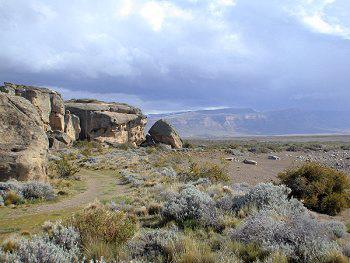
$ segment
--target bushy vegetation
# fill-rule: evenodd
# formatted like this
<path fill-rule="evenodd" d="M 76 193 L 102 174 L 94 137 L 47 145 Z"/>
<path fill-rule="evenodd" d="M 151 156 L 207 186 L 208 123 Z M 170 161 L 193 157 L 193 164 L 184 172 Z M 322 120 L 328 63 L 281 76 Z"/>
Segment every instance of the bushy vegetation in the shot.
<path fill-rule="evenodd" d="M 246 216 L 252 214 L 257 211 L 263 210 L 264 209 L 282 211 L 288 211 L 292 209 L 300 213 L 304 213 L 306 210 L 302 204 L 302 203 L 295 199 L 289 199 L 288 195 L 290 194 L 291 190 L 284 186 L 276 186 L 270 183 L 268 184 L 260 184 L 250 190 L 247 194 L 243 195 L 235 196 L 228 196 L 224 197 L 217 201 L 217 206 L 224 211 L 228 211 L 232 212 L 237 215 L 242 216 Z"/>
<path fill-rule="evenodd" d="M 74 146 L 80 150 L 81 154 L 82 154 L 86 157 L 87 157 L 91 156 L 94 152 L 101 153 L 103 153 L 103 148 L 102 144 L 94 141 L 79 140 L 74 143 Z"/>
<path fill-rule="evenodd" d="M 59 178 L 70 178 L 80 171 L 78 165 L 71 161 L 69 159 L 67 156 L 61 156 L 63 157 L 59 160 L 55 162 L 55 169 Z"/>
<path fill-rule="evenodd" d="M 192 185 L 185 185 L 179 194 L 175 194 L 174 196 L 168 196 L 163 208 L 162 212 L 162 216 L 168 221 L 174 220 L 181 226 L 183 226 L 190 222 L 194 221 L 204 226 L 216 226 L 217 218 L 214 200 L 208 195 L 200 191 Z"/>
<path fill-rule="evenodd" d="M 23 237 L 16 240 L 12 240 L 6 241 L 13 243 L 9 246 L 3 243 L 3 247 L 0 251 L 0 262 L 44 262 L 48 263 L 65 262 L 77 262 L 80 257 L 79 238 L 79 233 L 75 231 L 72 227 L 65 227 L 58 223 L 53 224 L 46 224 L 44 235 L 32 237 L 28 239 Z"/>
<path fill-rule="evenodd" d="M 292 189 L 291 195 L 303 201 L 304 205 L 308 208 L 315 211 L 331 215 L 335 215 L 350 206 L 350 181 L 348 177 L 345 173 L 326 167 L 316 163 L 307 163 L 300 167 L 295 169 L 289 169 L 279 174 L 279 177 L 282 183 L 286 185 Z"/>
<path fill-rule="evenodd" d="M 145 181 L 144 177 L 138 174 L 129 172 L 127 171 L 121 171 L 120 174 L 122 178 L 122 180 L 126 183 L 130 184 L 134 187 L 138 187 L 143 185 L 145 182 Z"/>
<path fill-rule="evenodd" d="M 56 197 L 53 189 L 51 185 L 47 183 L 43 182 L 35 181 L 24 182 L 20 182 L 13 180 L 6 182 L 0 183 L 0 195 L 5 205 L 18 205 L 23 203 L 27 200 L 52 200 Z"/>
<path fill-rule="evenodd" d="M 137 225 L 135 219 L 120 211 L 114 211 L 100 204 L 92 204 L 91 206 L 76 214 L 72 218 L 68 220 L 67 224 L 72 226 L 79 232 L 84 255 L 88 258 L 96 260 L 100 259 L 102 256 L 107 257 L 111 260 L 117 260 L 120 249 L 134 234 L 137 229 Z"/>
<path fill-rule="evenodd" d="M 184 175 L 186 180 L 192 180 L 194 181 L 202 178 L 206 178 L 213 182 L 226 182 L 230 180 L 230 179 L 224 166 L 222 165 L 211 163 L 207 163 L 201 164 L 196 162 L 192 162 L 191 161 L 190 166 L 188 171 L 183 172 L 183 176 Z"/>

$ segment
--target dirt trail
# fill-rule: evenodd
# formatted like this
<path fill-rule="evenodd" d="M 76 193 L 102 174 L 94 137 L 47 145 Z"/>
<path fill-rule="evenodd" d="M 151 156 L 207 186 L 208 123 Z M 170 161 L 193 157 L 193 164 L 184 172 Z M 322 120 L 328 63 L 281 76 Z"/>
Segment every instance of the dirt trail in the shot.
<path fill-rule="evenodd" d="M 92 202 L 96 199 L 99 199 L 108 196 L 108 192 L 106 193 L 108 189 L 110 197 L 111 195 L 117 196 L 123 194 L 127 192 L 127 186 L 122 185 L 120 181 L 114 176 L 113 176 L 111 171 L 95 171 L 85 170 L 79 173 L 86 181 L 86 189 L 85 191 L 71 197 L 69 197 L 55 203 L 41 204 L 34 205 L 27 209 L 15 209 L 9 210 L 6 214 L 3 219 L 13 218 L 14 216 L 18 217 L 22 215 L 29 215 L 45 213 L 66 210 L 74 208 L 82 207 Z"/>

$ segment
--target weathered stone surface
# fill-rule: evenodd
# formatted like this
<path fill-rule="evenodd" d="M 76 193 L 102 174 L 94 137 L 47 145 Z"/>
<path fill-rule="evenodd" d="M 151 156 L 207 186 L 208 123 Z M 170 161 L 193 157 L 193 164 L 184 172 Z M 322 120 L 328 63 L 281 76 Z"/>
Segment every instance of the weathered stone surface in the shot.
<path fill-rule="evenodd" d="M 71 100 L 66 103 L 66 107 L 72 114 L 77 115 L 80 119 L 80 124 L 81 128 L 80 139 L 96 140 L 102 142 L 106 142 L 112 144 L 117 144 L 130 143 L 138 145 L 144 141 L 144 128 L 146 124 L 146 118 L 139 109 L 125 104 L 117 103 L 109 103 L 93 100 Z"/>
<path fill-rule="evenodd" d="M 50 116 L 50 124 L 51 130 L 56 131 L 64 131 L 65 127 L 65 116 L 61 114 L 57 113 L 52 113 Z"/>
<path fill-rule="evenodd" d="M 70 116 L 65 117 L 65 107 L 64 102 L 60 94 L 55 91 L 49 89 L 23 85 L 19 85 L 5 82 L 1 89 L 3 91 L 7 93 L 14 93 L 17 95 L 27 99 L 33 104 L 38 112 L 39 112 L 44 129 L 47 132 L 53 132 L 57 131 L 62 132 L 68 132 L 69 142 L 68 146 L 80 136 L 76 134 L 80 132 L 80 123 L 77 116 L 74 117 Z M 50 141 L 52 141 L 52 137 L 51 135 Z"/>
<path fill-rule="evenodd" d="M 156 143 L 163 143 L 169 145 L 170 145 L 174 148 L 178 148 L 176 149 L 182 148 L 183 143 L 180 137 L 176 131 L 174 127 L 164 120 L 160 119 L 162 120 L 159 120 L 153 125 L 149 131 L 149 133 L 152 137 Z"/>
<path fill-rule="evenodd" d="M 3 92 L 0 92 L 0 176 L 0 181 L 4 181 L 10 178 L 14 178 L 18 180 L 46 180 L 46 167 L 48 144 L 47 138 L 42 124 L 41 117 L 35 107 L 27 100 L 18 96 L 14 96 Z"/>
<path fill-rule="evenodd" d="M 71 112 L 67 110 L 65 116 L 65 126 L 64 130 L 68 137 L 73 141 L 77 140 L 79 137 L 80 131 L 81 133 L 80 121 L 79 117 L 75 115 L 70 113 Z"/>

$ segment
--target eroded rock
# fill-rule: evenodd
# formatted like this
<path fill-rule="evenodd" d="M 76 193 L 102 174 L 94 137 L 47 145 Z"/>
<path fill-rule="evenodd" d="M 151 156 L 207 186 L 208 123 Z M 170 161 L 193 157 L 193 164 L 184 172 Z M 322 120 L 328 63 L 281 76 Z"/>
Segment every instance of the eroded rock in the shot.
<path fill-rule="evenodd" d="M 183 144 L 183 143 L 180 137 L 173 126 L 164 120 L 160 119 L 162 120 L 159 120 L 153 125 L 149 131 L 149 133 L 153 139 L 156 143 L 161 143 L 169 145 L 173 146 L 172 147 L 177 149 L 182 148 Z"/>
<path fill-rule="evenodd" d="M 95 100 L 71 100 L 66 102 L 66 108 L 72 113 L 76 115 L 80 118 L 80 124 L 81 128 L 80 139 L 95 140 L 112 144 L 120 144 L 129 143 L 137 145 L 141 144 L 144 140 L 144 128 L 147 122 L 146 118 L 139 109 L 125 104 L 117 103 L 108 103 Z"/>
<path fill-rule="evenodd" d="M 43 117 L 38 112 L 34 105 L 27 100 L 19 96 L 12 95 L 2 92 L 0 92 L 0 176 L 0 181 L 5 181 L 11 178 L 19 180 L 46 180 L 46 169 L 48 142 L 41 119 Z"/>
<path fill-rule="evenodd" d="M 22 97 L 27 99 L 35 107 L 39 114 L 45 131 L 48 132 L 48 136 L 50 141 L 50 145 L 53 145 L 52 140 L 53 138 L 52 133 L 58 132 L 63 133 L 67 133 L 69 140 L 65 140 L 64 145 L 70 145 L 79 137 L 80 127 L 80 123 L 77 116 L 72 115 L 66 116 L 66 114 L 64 102 L 61 96 L 58 92 L 45 88 L 34 87 L 34 86 L 19 85 L 5 82 L 1 89 L 4 92 L 10 94 L 15 94 Z"/>

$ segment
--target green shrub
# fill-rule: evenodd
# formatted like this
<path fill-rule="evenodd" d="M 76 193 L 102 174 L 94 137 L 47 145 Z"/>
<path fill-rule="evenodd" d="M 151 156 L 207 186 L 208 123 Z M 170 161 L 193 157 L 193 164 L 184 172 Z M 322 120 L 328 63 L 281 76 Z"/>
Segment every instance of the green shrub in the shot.
<path fill-rule="evenodd" d="M 116 212 L 109 209 L 102 205 L 98 204 L 94 204 L 80 212 L 76 214 L 70 219 L 69 218 L 68 223 L 77 229 L 81 236 L 81 239 L 84 244 L 94 241 L 94 242 L 98 240 L 105 242 L 110 243 L 122 244 L 129 240 L 134 234 L 136 230 L 136 222 L 134 218 L 128 216 L 122 212 Z"/>
<path fill-rule="evenodd" d="M 101 143 L 94 141 L 89 141 L 83 140 L 85 141 L 76 141 L 74 145 L 77 148 L 81 150 L 81 154 L 82 154 L 87 157 L 91 156 L 93 152 L 93 151 L 97 151 L 99 153 L 103 153 L 103 148 Z"/>
<path fill-rule="evenodd" d="M 183 148 L 189 148 L 187 149 L 192 148 L 193 148 L 193 146 L 189 141 L 185 141 L 183 144 Z"/>
<path fill-rule="evenodd" d="M 348 176 L 344 173 L 328 167 L 326 167 L 316 163 L 307 163 L 300 167 L 295 169 L 288 169 L 278 175 L 282 183 L 292 189 L 292 195 L 297 198 L 303 201 L 304 205 L 308 208 L 317 212 L 323 213 L 331 215 L 335 215 L 339 213 L 350 206 L 350 182 Z"/>
<path fill-rule="evenodd" d="M 69 159 L 65 156 L 59 160 L 55 162 L 55 168 L 59 178 L 67 178 L 71 177 L 76 174 L 80 170 L 78 166 L 72 162 L 68 160 Z"/>
<path fill-rule="evenodd" d="M 13 191 L 9 191 L 6 195 L 4 199 L 4 204 L 7 206 L 12 204 L 14 205 L 18 205 L 23 203 L 24 201 L 22 197 L 20 195 Z"/>
<path fill-rule="evenodd" d="M 207 178 L 211 180 L 213 182 L 217 182 L 221 181 L 225 182 L 230 180 L 230 178 L 227 173 L 224 166 L 219 165 L 211 163 L 206 163 L 202 164 L 194 162 L 191 162 L 189 171 L 186 175 L 188 179 L 193 180 L 197 180 L 203 178 Z"/>
<path fill-rule="evenodd" d="M 246 263 L 255 262 L 259 260 L 263 261 L 265 259 L 269 256 L 269 252 L 266 251 L 261 249 L 261 248 L 258 244 L 254 243 L 244 244 L 236 242 L 231 243 L 231 249 L 237 254 L 242 261 Z"/>

